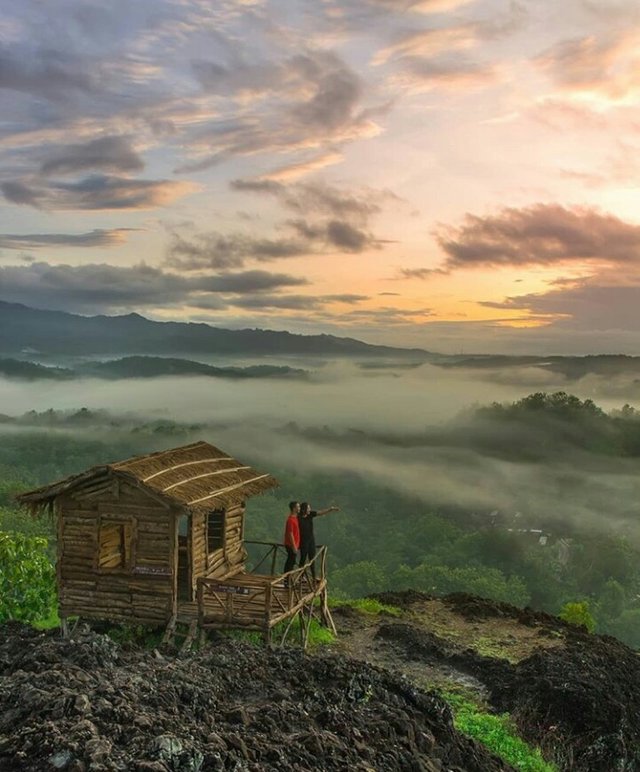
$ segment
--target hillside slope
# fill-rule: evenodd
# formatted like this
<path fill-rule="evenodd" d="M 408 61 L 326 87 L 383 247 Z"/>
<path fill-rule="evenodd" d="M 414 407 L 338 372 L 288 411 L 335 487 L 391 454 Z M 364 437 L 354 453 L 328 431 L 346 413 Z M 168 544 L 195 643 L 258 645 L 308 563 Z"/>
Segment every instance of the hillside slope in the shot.
<path fill-rule="evenodd" d="M 348 607 L 334 614 L 341 631 L 339 647 L 346 655 L 367 661 L 406 677 L 423 688 L 462 693 L 486 705 L 487 709 L 510 715 L 523 738 L 542 749 L 545 758 L 568 772 L 597 772 L 640 769 L 640 656 L 615 638 L 590 634 L 551 615 L 459 593 L 438 598 L 411 591 L 378 595 L 379 601 L 399 607 L 400 616 L 356 617 Z"/>
<path fill-rule="evenodd" d="M 0 768 L 14 770 L 146 770 L 150 772 L 197 772 L 207 770 L 329 770 L 451 772 L 491 772 L 513 768 L 456 729 L 443 695 L 464 695 L 488 712 L 508 713 L 523 739 L 541 748 L 546 759 L 564 771 L 597 772 L 640 769 L 640 657 L 614 638 L 591 635 L 550 615 L 461 594 L 437 598 L 413 592 L 378 595 L 388 610 L 372 614 L 347 605 L 334 609 L 339 641 L 306 654 L 296 647 L 273 650 L 224 637 L 212 638 L 202 650 L 184 656 L 121 645 L 81 624 L 70 640 L 61 639 L 56 631 L 39 632 L 15 622 L 0 627 Z"/>
<path fill-rule="evenodd" d="M 107 637 L 82 629 L 69 641 L 13 623 L 0 628 L 0 770 L 145 770 L 149 772 L 198 772 L 202 770 L 377 770 L 498 772 L 511 769 L 453 728 L 450 713 L 443 701 L 380 669 L 330 653 L 307 657 L 297 648 L 273 652 L 229 639 L 184 659 L 167 658 L 144 650 L 124 650 Z"/>

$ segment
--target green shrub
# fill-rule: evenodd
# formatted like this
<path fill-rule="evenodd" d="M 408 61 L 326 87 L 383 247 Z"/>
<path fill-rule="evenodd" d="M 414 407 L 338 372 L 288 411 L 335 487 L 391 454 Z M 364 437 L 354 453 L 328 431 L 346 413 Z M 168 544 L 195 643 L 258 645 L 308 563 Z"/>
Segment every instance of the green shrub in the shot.
<path fill-rule="evenodd" d="M 590 632 L 594 632 L 596 625 L 595 619 L 590 611 L 588 601 L 581 601 L 579 602 L 568 602 L 562 608 L 559 617 L 568 623 L 579 626 L 584 626 Z"/>
<path fill-rule="evenodd" d="M 56 601 L 55 570 L 47 555 L 47 539 L 16 533 L 0 532 L 0 622 L 12 619 L 29 622 L 49 617 Z"/>

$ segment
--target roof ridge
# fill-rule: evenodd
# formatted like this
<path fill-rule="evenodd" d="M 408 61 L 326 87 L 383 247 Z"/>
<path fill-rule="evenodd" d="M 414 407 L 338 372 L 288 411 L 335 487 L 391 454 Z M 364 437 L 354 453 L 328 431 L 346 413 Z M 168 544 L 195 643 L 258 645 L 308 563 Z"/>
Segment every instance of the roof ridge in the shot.
<path fill-rule="evenodd" d="M 195 448 L 202 445 L 213 447 L 211 444 L 203 440 L 201 440 L 185 445 L 145 454 L 140 454 L 118 462 L 107 464 L 108 467 L 115 470 L 124 465 L 139 460 L 154 458 L 158 458 L 164 455 Z"/>

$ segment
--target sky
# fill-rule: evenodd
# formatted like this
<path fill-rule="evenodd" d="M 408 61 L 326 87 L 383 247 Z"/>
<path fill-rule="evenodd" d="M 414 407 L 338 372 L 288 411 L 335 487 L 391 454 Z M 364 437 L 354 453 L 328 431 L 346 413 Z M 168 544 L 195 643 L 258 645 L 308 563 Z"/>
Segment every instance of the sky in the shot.
<path fill-rule="evenodd" d="M 83 314 L 137 312 L 150 318 L 350 336 L 373 342 L 453 353 L 640 353 L 640 4 L 635 0 L 453 0 L 110 0 L 0 0 L 0 299 Z"/>

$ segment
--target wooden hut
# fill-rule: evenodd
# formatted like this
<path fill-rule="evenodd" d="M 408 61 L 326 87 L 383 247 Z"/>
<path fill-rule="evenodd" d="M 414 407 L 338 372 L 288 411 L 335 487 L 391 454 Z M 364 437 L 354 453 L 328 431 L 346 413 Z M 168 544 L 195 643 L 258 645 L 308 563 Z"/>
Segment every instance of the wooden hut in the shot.
<path fill-rule="evenodd" d="M 69 616 L 158 625 L 166 623 L 169 637 L 177 622 L 190 622 L 192 627 L 244 627 L 261 630 L 269 641 L 273 626 L 306 610 L 310 618 L 316 596 L 321 595 L 325 621 L 332 625 L 326 606 L 325 549 L 319 552 L 320 581 L 314 585 L 304 569 L 296 569 L 285 581 L 274 573 L 279 544 L 265 544 L 272 556 L 270 574 L 247 573 L 244 534 L 245 500 L 278 485 L 271 475 L 258 472 L 204 441 L 96 467 L 63 480 L 20 495 L 18 500 L 36 512 L 51 511 L 57 519 L 57 575 L 60 617 L 64 622 Z"/>

